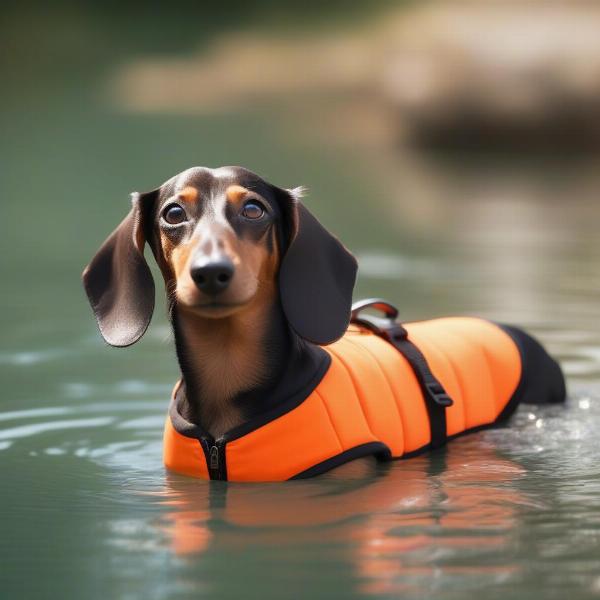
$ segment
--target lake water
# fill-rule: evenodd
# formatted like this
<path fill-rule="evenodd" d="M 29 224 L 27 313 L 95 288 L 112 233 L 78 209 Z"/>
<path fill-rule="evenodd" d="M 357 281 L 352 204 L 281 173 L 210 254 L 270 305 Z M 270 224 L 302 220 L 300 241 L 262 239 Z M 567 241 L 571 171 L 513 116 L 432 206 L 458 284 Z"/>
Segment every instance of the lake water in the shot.
<path fill-rule="evenodd" d="M 125 29 L 114 32 L 97 14 L 74 18 L 46 45 L 58 55 L 44 53 L 44 15 L 33 15 L 31 25 L 43 48 L 29 56 L 17 43 L 22 70 L 11 72 L 1 101 L 1 298 L 0 375 L 3 386 L 0 408 L 0 595 L 4 598 L 405 598 L 460 599 L 484 592 L 487 598 L 600 598 L 600 330 L 600 160 L 585 157 L 545 156 L 537 160 L 450 153 L 445 156 L 399 151 L 381 161 L 365 150 L 299 135 L 299 124 L 257 109 L 213 115 L 122 111 L 107 97 L 106 84 L 118 60 L 100 61 L 98 45 L 118 44 L 120 61 L 150 53 L 124 45 Z M 355 297 L 382 296 L 397 304 L 406 320 L 453 314 L 474 314 L 524 326 L 539 337 L 560 360 L 568 376 L 570 399 L 566 406 L 520 408 L 510 427 L 466 436 L 434 454 L 382 466 L 372 479 L 339 481 L 325 477 L 280 485 L 207 483 L 165 473 L 161 458 L 162 427 L 177 368 L 162 300 L 147 336 L 128 350 L 108 349 L 100 340 L 78 279 L 82 268 L 128 208 L 128 192 L 147 189 L 192 164 L 243 164 L 284 187 L 305 184 L 311 189 L 306 203 L 358 256 L 361 268 Z M 56 41 L 59 37 L 80 50 L 69 54 Z M 93 33 L 93 52 L 83 43 Z M 24 26 L 24 15 L 16 12 L 15 21 Z"/>

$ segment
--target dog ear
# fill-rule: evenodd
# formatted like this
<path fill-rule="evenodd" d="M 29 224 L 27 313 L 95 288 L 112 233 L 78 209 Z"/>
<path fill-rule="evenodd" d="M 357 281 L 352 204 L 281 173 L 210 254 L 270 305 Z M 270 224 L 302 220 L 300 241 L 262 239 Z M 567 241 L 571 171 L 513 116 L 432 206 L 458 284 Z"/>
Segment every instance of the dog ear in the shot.
<path fill-rule="evenodd" d="M 150 213 L 158 194 L 158 189 L 144 194 L 132 193 L 132 207 L 129 213 L 102 245 L 84 271 L 82 277 L 85 290 L 97 321 L 100 332 L 107 343 L 116 347 L 123 347 L 131 345 L 140 339 L 147 329 L 153 313 L 155 300 L 155 288 L 152 274 L 143 254 L 148 224 L 144 216 Z"/>
<path fill-rule="evenodd" d="M 295 191 L 280 190 L 287 196 L 286 203 L 290 221 L 288 237 L 289 242 L 281 263 L 279 274 L 279 287 L 283 310 L 293 330 L 301 337 L 316 344 L 325 345 L 334 342 L 344 334 L 349 324 L 353 290 L 356 278 L 357 262 L 353 255 L 329 232 L 319 222 L 296 197 Z"/>

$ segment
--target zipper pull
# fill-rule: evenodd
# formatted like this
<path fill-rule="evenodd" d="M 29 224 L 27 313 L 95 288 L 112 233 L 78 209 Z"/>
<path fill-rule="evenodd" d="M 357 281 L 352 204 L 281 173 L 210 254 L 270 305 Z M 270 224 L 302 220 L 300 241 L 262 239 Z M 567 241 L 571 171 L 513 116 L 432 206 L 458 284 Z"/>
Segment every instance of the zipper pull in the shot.
<path fill-rule="evenodd" d="M 212 473 L 214 478 L 217 479 L 219 478 L 219 468 L 220 464 L 219 455 L 219 449 L 215 444 L 210 448 L 209 461 L 209 468 Z"/>
<path fill-rule="evenodd" d="M 219 469 L 219 451 L 218 447 L 215 445 L 211 447 L 210 452 L 210 469 L 215 471 Z"/>
<path fill-rule="evenodd" d="M 213 437 L 208 439 L 203 439 L 202 444 L 206 460 L 207 467 L 211 480 L 227 480 L 227 476 L 224 451 L 226 442 L 222 437 L 215 441 Z"/>

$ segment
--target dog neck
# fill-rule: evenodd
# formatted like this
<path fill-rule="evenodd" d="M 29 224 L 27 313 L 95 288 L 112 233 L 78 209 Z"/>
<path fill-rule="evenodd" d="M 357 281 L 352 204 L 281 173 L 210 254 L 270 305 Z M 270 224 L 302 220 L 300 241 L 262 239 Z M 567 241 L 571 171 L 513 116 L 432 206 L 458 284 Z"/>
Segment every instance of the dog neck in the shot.
<path fill-rule="evenodd" d="M 177 352 L 182 373 L 184 398 L 180 405 L 181 414 L 187 420 L 196 424 L 217 439 L 227 431 L 258 415 L 269 411 L 285 400 L 287 395 L 305 381 L 309 381 L 324 359 L 324 350 L 303 341 L 290 330 L 278 300 L 267 306 L 256 306 L 222 319 L 204 318 L 175 306 L 173 312 L 173 322 Z"/>

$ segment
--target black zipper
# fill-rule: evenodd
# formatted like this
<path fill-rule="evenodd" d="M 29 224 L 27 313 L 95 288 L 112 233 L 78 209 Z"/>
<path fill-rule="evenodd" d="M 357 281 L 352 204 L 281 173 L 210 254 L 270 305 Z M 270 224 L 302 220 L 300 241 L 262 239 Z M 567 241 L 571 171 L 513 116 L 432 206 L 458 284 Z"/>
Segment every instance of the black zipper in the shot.
<path fill-rule="evenodd" d="M 225 460 L 225 448 L 226 440 L 222 437 L 216 440 L 211 437 L 207 437 L 202 440 L 209 475 L 211 480 L 227 480 L 227 476 Z"/>

